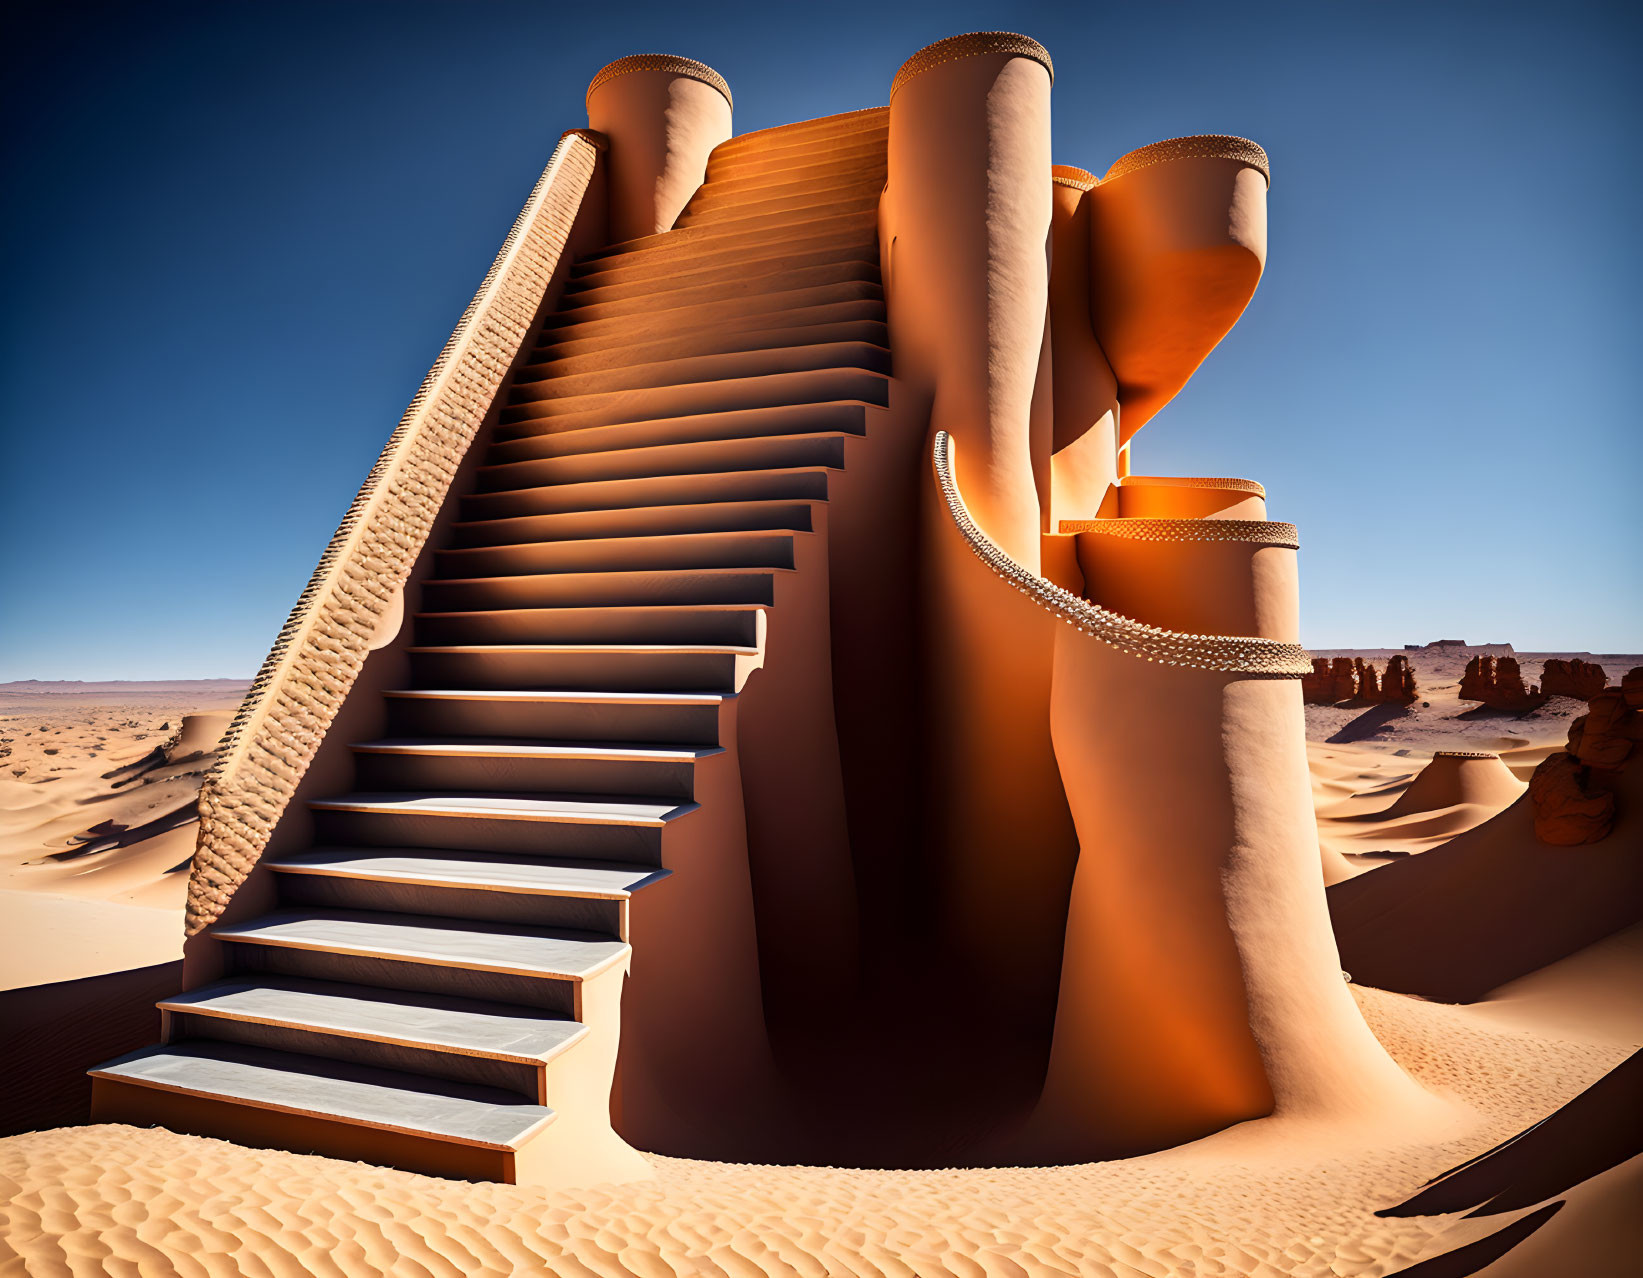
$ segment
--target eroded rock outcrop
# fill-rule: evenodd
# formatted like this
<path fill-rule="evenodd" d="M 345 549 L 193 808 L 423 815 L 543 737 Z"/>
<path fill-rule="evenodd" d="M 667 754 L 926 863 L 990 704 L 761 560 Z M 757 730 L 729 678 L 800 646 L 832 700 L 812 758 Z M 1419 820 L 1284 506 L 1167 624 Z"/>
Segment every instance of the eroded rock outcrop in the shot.
<path fill-rule="evenodd" d="M 1577 659 L 1565 660 L 1553 658 L 1545 661 L 1540 686 L 1544 696 L 1562 695 L 1588 702 L 1607 687 L 1606 673 L 1601 665 Z"/>
<path fill-rule="evenodd" d="M 1302 679 L 1303 701 L 1312 704 L 1335 704 L 1345 701 L 1356 701 L 1367 704 L 1391 703 L 1408 704 L 1417 699 L 1418 694 L 1413 669 L 1406 656 L 1396 655 L 1389 659 L 1385 673 L 1378 671 L 1374 663 L 1360 658 L 1313 658 L 1313 672 Z"/>
<path fill-rule="evenodd" d="M 1313 658 L 1313 672 L 1302 679 L 1303 701 L 1314 704 L 1331 704 L 1352 699 L 1357 695 L 1359 684 L 1358 668 L 1362 663 L 1349 658 Z"/>
<path fill-rule="evenodd" d="M 1567 749 L 1547 757 L 1532 776 L 1529 789 L 1537 839 L 1552 846 L 1577 846 L 1601 841 L 1612 831 L 1617 814 L 1616 781 L 1639 740 L 1643 740 L 1643 666 L 1628 673 L 1618 687 L 1603 689 L 1589 699 L 1588 713 L 1571 722 Z"/>
<path fill-rule="evenodd" d="M 1542 703 L 1546 697 L 1533 685 L 1525 686 L 1518 661 L 1513 657 L 1497 657 L 1481 654 L 1469 660 L 1460 684 L 1459 697 L 1464 700 L 1478 701 L 1491 708 L 1513 710 L 1529 709 Z"/>
<path fill-rule="evenodd" d="M 1389 659 L 1386 671 L 1380 682 L 1380 700 L 1387 703 L 1410 704 L 1417 700 L 1419 695 L 1413 667 L 1406 656 L 1394 655 Z"/>

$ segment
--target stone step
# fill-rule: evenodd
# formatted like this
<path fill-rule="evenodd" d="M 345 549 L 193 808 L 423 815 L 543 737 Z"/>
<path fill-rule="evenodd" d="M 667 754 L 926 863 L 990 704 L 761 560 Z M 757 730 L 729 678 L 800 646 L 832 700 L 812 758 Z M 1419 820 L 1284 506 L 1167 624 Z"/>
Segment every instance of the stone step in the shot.
<path fill-rule="evenodd" d="M 212 937 L 231 944 L 280 948 L 570 982 L 587 980 L 626 959 L 629 947 L 619 939 L 588 932 L 372 911 L 291 908 L 278 910 L 245 922 L 212 927 Z"/>
<path fill-rule="evenodd" d="M 267 863 L 275 875 L 281 905 L 332 909 L 388 911 L 453 919 L 473 919 L 569 930 L 627 938 L 625 905 L 632 892 L 668 877 L 668 871 L 651 866 L 447 848 L 327 847 L 283 856 Z"/>
<path fill-rule="evenodd" d="M 520 461 L 624 451 L 628 449 L 832 433 L 865 435 L 869 409 L 863 404 L 847 401 L 781 405 L 656 419 L 542 433 L 491 444 L 479 473 L 481 480 L 494 468 Z"/>
<path fill-rule="evenodd" d="M 766 155 L 789 149 L 819 150 L 843 140 L 869 136 L 888 136 L 888 107 L 874 107 L 798 123 L 775 126 L 734 136 L 715 148 L 709 160 L 757 154 Z"/>
<path fill-rule="evenodd" d="M 575 1021 L 545 1014 L 539 1009 L 501 1004 L 473 1003 L 429 995 L 343 983 L 271 977 L 258 979 L 230 978 L 164 999 L 158 1005 L 163 1012 L 205 1019 L 224 1019 L 307 1033 L 330 1035 L 422 1050 L 485 1058 L 534 1066 L 544 1063 L 586 1035 L 586 1027 Z"/>
<path fill-rule="evenodd" d="M 830 171 L 820 167 L 807 168 L 792 175 L 779 176 L 767 182 L 738 184 L 728 180 L 721 184 L 709 179 L 697 192 L 684 211 L 698 221 L 708 221 L 719 215 L 736 216 L 745 208 L 767 206 L 774 201 L 806 197 L 810 203 L 862 196 L 876 200 L 886 185 L 886 165 L 870 163 L 841 166 Z"/>
<path fill-rule="evenodd" d="M 594 644 L 717 645 L 755 647 L 759 643 L 760 613 L 768 604 L 753 602 L 521 607 L 414 613 L 415 637 L 417 645 Z"/>
<path fill-rule="evenodd" d="M 722 569 L 792 569 L 795 563 L 794 533 L 755 530 L 686 532 L 664 536 L 611 537 L 554 541 L 533 541 L 508 545 L 455 548 L 436 552 L 436 569 L 443 579 L 466 579 L 479 576 L 500 576 L 532 572 L 601 573 L 711 568 Z"/>
<path fill-rule="evenodd" d="M 768 234 L 752 233 L 717 238 L 699 237 L 684 244 L 655 245 L 610 257 L 582 259 L 571 270 L 572 285 L 594 287 L 616 282 L 669 279 L 675 272 L 730 264 L 742 258 L 758 261 L 800 254 L 807 248 L 819 252 L 856 247 L 877 252 L 877 241 L 873 225 L 862 215 L 844 219 L 826 218 L 808 228 L 803 224 L 788 224 Z"/>
<path fill-rule="evenodd" d="M 809 466 L 743 470 L 720 473 L 650 476 L 546 485 L 503 492 L 470 494 L 462 498 L 463 525 L 510 520 L 524 516 L 596 512 L 627 512 L 626 521 L 612 518 L 611 524 L 623 524 L 637 532 L 656 517 L 655 507 L 718 505 L 729 503 L 775 503 L 826 500 L 828 493 L 828 473 L 837 467 Z"/>
<path fill-rule="evenodd" d="M 829 150 L 819 155 L 806 152 L 766 159 L 723 160 L 709 163 L 703 189 L 719 195 L 808 181 L 821 185 L 852 176 L 876 175 L 882 185 L 887 169 L 887 148 L 883 140 L 870 139 L 848 147 Z"/>
<path fill-rule="evenodd" d="M 720 209 L 710 209 L 697 213 L 688 204 L 675 224 L 677 229 L 689 229 L 693 226 L 740 222 L 750 218 L 773 214 L 806 213 L 823 210 L 844 212 L 877 209 L 883 183 L 854 186 L 838 193 L 816 192 L 800 189 L 786 196 L 740 202 Z"/>
<path fill-rule="evenodd" d="M 889 401 L 889 375 L 878 368 L 851 366 L 770 373 L 680 385 L 596 393 L 505 406 L 493 437 L 498 440 L 582 427 L 766 407 L 849 401 L 887 408 Z"/>
<path fill-rule="evenodd" d="M 414 646 L 409 651 L 413 676 L 423 687 L 456 686 L 473 689 L 504 689 L 618 692 L 653 692 L 661 690 L 732 695 L 760 657 L 756 645 L 596 644 L 524 644 L 478 645 L 457 644 Z"/>
<path fill-rule="evenodd" d="M 723 752 L 722 747 L 623 743 L 555 742 L 524 738 L 429 737 L 385 738 L 354 744 L 355 783 L 364 789 L 421 790 L 434 786 L 474 787 L 523 792 L 538 790 L 603 797 L 641 796 L 689 801 L 694 797 L 696 764 Z"/>
<path fill-rule="evenodd" d="M 888 375 L 891 371 L 888 347 L 860 341 L 793 344 L 667 359 L 651 364 L 635 365 L 571 374 L 548 370 L 533 379 L 533 369 L 522 370 L 509 395 L 509 405 L 531 404 L 621 390 L 661 389 L 699 383 L 803 371 L 866 368 Z"/>
<path fill-rule="evenodd" d="M 877 210 L 859 208 L 850 202 L 845 206 L 790 210 L 693 228 L 688 231 L 678 228 L 612 244 L 583 256 L 581 261 L 589 264 L 655 252 L 662 254 L 695 251 L 705 244 L 735 238 L 749 243 L 774 242 L 778 237 L 814 234 L 824 228 L 845 225 L 876 226 Z"/>
<path fill-rule="evenodd" d="M 516 1150 L 553 1119 L 553 1110 L 506 1091 L 256 1047 L 214 1042 L 184 1041 L 134 1052 L 90 1071 L 93 1078 L 289 1114 L 497 1150 Z"/>
<path fill-rule="evenodd" d="M 769 225 L 760 225 L 757 219 L 745 225 L 732 224 L 717 230 L 707 226 L 690 232 L 674 231 L 615 256 L 587 258 L 582 262 L 580 279 L 595 282 L 668 277 L 672 273 L 734 262 L 743 255 L 765 258 L 801 254 L 806 248 L 825 249 L 849 245 L 878 250 L 875 211 L 864 209 L 844 214 L 830 213 L 809 221 L 789 217 Z M 539 344 L 556 340 L 548 329 L 537 338 Z"/>
<path fill-rule="evenodd" d="M 722 440 L 687 441 L 493 464 L 482 468 L 476 476 L 476 491 L 488 492 L 512 491 L 552 484 L 587 483 L 616 479 L 655 478 L 671 475 L 711 474 L 748 470 L 777 470 L 807 467 L 842 468 L 845 462 L 845 440 L 850 433 L 836 430 L 819 430 L 811 432 Z"/>
<path fill-rule="evenodd" d="M 876 241 L 853 227 L 826 236 L 739 247 L 734 251 L 721 248 L 618 266 L 573 277 L 564 293 L 565 304 L 575 307 L 642 296 L 654 296 L 661 300 L 672 291 L 739 278 L 756 278 L 790 270 L 799 266 L 864 262 L 877 266 L 880 258 Z"/>
<path fill-rule="evenodd" d="M 645 606 L 691 606 L 745 604 L 772 605 L 775 601 L 775 575 L 792 569 L 750 569 L 738 567 L 703 566 L 699 567 L 578 571 L 521 572 L 465 578 L 436 578 L 425 581 L 422 590 L 423 615 L 518 609 L 601 608 Z"/>
<path fill-rule="evenodd" d="M 559 860 L 547 861 L 499 854 L 449 849 L 317 847 L 264 862 L 277 874 L 331 876 L 384 883 L 405 883 L 515 893 L 529 893 L 601 900 L 626 900 L 635 892 L 667 877 L 672 872 L 652 866 L 631 866 L 608 862 Z"/>
<path fill-rule="evenodd" d="M 569 296 L 557 311 L 555 327 L 562 327 L 582 319 L 608 319 L 678 310 L 698 305 L 723 305 L 735 299 L 770 298 L 838 284 L 879 284 L 879 263 L 875 260 L 852 260 L 817 264 L 787 264 L 774 271 L 752 272 L 743 278 L 727 272 L 712 280 L 688 282 L 676 288 L 644 290 L 632 295 L 606 298 L 591 295 L 582 301 Z"/>
<path fill-rule="evenodd" d="M 637 314 L 604 315 L 595 307 L 549 316 L 541 327 L 538 352 L 578 344 L 578 349 L 597 348 L 606 344 L 631 344 L 698 331 L 707 326 L 795 325 L 830 315 L 840 306 L 868 306 L 876 319 L 884 316 L 884 290 L 878 280 L 845 279 L 778 292 L 719 296 L 666 309 L 656 308 Z"/>
<path fill-rule="evenodd" d="M 408 847 L 526 854 L 545 859 L 591 860 L 661 867 L 663 839 L 670 824 L 696 813 L 698 804 L 668 797 L 565 794 L 476 790 L 462 791 L 364 791 L 311 801 L 316 843 L 323 846 Z"/>
<path fill-rule="evenodd" d="M 490 733 L 515 737 L 541 736 L 564 741 L 638 740 L 705 746 L 720 745 L 720 711 L 735 700 L 734 694 L 672 690 L 653 692 L 624 691 L 435 689 L 420 688 L 387 691 L 389 728 L 403 734 L 474 736 Z"/>
<path fill-rule="evenodd" d="M 741 153 L 721 154 L 719 147 L 710 155 L 706 170 L 706 181 L 717 182 L 789 172 L 824 171 L 840 167 L 886 166 L 887 160 L 887 128 L 842 135 L 836 140 L 817 145 L 770 146 Z"/>
<path fill-rule="evenodd" d="M 540 347 L 523 374 L 531 379 L 637 366 L 678 358 L 764 350 L 841 341 L 858 342 L 889 348 L 888 328 L 881 307 L 874 302 L 845 303 L 835 309 L 839 315 L 783 317 L 777 327 L 769 316 L 730 322 L 705 329 L 692 329 L 652 335 L 646 340 L 633 341 L 631 335 L 608 344 L 558 343 Z M 573 349 L 588 344 L 591 350 Z"/>

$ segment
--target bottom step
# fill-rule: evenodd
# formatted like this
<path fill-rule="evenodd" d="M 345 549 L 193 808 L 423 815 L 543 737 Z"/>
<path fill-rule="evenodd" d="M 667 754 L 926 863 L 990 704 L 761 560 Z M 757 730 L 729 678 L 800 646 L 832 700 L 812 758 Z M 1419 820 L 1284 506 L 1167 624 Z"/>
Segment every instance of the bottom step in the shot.
<path fill-rule="evenodd" d="M 554 1118 L 552 1110 L 500 1089 L 436 1079 L 261 1048 L 205 1041 L 185 1041 L 135 1052 L 89 1071 L 98 1085 L 114 1082 L 190 1100 L 227 1102 L 242 1107 L 504 1153 L 512 1153 Z M 202 1133 L 235 1139 L 238 1133 L 207 1130 Z M 123 1117 L 118 1113 L 94 1115 L 100 1122 Z M 315 1143 L 316 1152 L 329 1152 L 333 1142 Z M 270 1130 L 292 1131 L 289 1118 Z M 279 1140 L 285 1148 L 301 1148 L 301 1142 Z M 186 1116 L 190 1106 L 166 1107 Z"/>

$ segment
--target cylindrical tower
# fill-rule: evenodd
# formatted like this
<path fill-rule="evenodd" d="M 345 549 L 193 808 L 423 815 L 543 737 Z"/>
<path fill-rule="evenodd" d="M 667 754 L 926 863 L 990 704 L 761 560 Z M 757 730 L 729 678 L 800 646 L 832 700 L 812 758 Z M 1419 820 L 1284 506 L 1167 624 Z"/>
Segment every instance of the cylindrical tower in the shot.
<path fill-rule="evenodd" d="M 617 243 L 669 230 L 703 181 L 707 160 L 713 149 L 731 136 L 732 98 L 725 79 L 705 64 L 673 55 L 626 56 L 603 67 L 590 82 L 586 99 L 590 126 L 608 140 L 610 242 Z"/>
<path fill-rule="evenodd" d="M 1045 48 L 1027 37 L 998 31 L 946 38 L 912 55 L 893 79 L 890 98 L 887 187 L 881 206 L 881 246 L 888 259 L 888 311 L 900 382 L 931 401 L 931 428 L 948 431 L 960 447 L 978 522 L 1017 560 L 1036 569 L 1040 561 L 1041 506 L 1048 497 L 1049 438 L 1034 441 L 1034 393 L 1044 341 L 1048 286 L 1047 241 L 1052 216 L 1049 171 L 1051 60 Z"/>
<path fill-rule="evenodd" d="M 888 184 L 880 206 L 880 249 L 885 258 L 889 326 L 895 355 L 896 405 L 911 429 L 952 436 L 978 522 L 1021 563 L 1039 569 L 1049 499 L 1053 416 L 1048 369 L 1051 63 L 1044 48 L 1025 36 L 986 31 L 943 40 L 914 54 L 894 77 L 889 106 Z M 921 689 L 925 738 L 922 835 L 929 856 L 923 880 L 945 971 L 998 1016 L 999 1041 L 1040 1042 L 1053 1015 L 1062 922 L 1077 844 L 1051 749 L 1048 718 L 1054 618 L 1013 597 L 966 549 L 933 485 L 925 489 L 920 514 Z"/>

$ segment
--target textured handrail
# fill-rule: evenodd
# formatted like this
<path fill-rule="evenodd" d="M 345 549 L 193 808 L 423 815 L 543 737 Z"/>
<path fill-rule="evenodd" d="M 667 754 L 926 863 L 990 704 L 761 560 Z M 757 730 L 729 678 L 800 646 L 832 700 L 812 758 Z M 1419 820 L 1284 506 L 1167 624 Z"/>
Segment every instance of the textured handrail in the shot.
<path fill-rule="evenodd" d="M 612 80 L 626 74 L 645 71 L 659 71 L 700 81 L 718 90 L 733 107 L 733 97 L 727 81 L 716 70 L 696 60 L 669 54 L 638 54 L 620 58 L 608 64 L 595 74 L 586 91 L 585 97 L 590 98 L 602 86 Z"/>
<path fill-rule="evenodd" d="M 1052 165 L 1051 176 L 1052 183 L 1087 192 L 1099 184 L 1099 179 L 1087 170 L 1075 166 L 1063 165 Z"/>
<path fill-rule="evenodd" d="M 1174 487 L 1246 492 L 1263 498 L 1267 495 L 1263 485 L 1256 481 L 1229 477 L 1204 477 L 1137 475 L 1133 474 L 1120 478 L 1119 487 Z"/>
<path fill-rule="evenodd" d="M 909 81 L 937 66 L 971 57 L 999 53 L 1030 58 L 1044 66 L 1053 84 L 1054 74 L 1053 62 L 1047 50 L 1033 38 L 1016 33 L 1000 31 L 981 31 L 947 37 L 922 48 L 908 58 L 894 76 L 890 92 L 891 99 Z"/>
<path fill-rule="evenodd" d="M 978 558 L 1002 580 L 1082 632 L 1127 655 L 1151 662 L 1200 669 L 1292 678 L 1312 674 L 1311 656 L 1297 644 L 1255 637 L 1190 634 L 1152 626 L 1109 611 L 1025 569 L 1010 558 L 975 523 L 963 501 L 952 472 L 950 438 L 946 432 L 936 432 L 932 457 L 938 484 L 954 523 Z"/>
<path fill-rule="evenodd" d="M 1233 135 L 1190 135 L 1152 143 L 1125 154 L 1112 164 L 1101 180 L 1104 185 L 1130 173 L 1159 164 L 1181 159 L 1202 158 L 1235 160 L 1260 171 L 1270 187 L 1271 178 L 1269 157 L 1262 147 L 1251 140 Z"/>
<path fill-rule="evenodd" d="M 562 137 L 483 281 L 374 465 L 277 638 L 220 747 L 219 756 L 200 793 L 201 821 L 187 899 L 187 932 L 191 937 L 216 919 L 257 861 L 398 600 L 462 462 L 524 341 L 560 261 L 604 142 L 588 130 L 572 130 Z"/>
<path fill-rule="evenodd" d="M 1060 521 L 1059 530 L 1062 534 L 1090 533 L 1136 540 L 1156 541 L 1243 542 L 1299 549 L 1298 529 L 1293 523 L 1261 520 L 1142 517 L 1122 517 Z"/>

